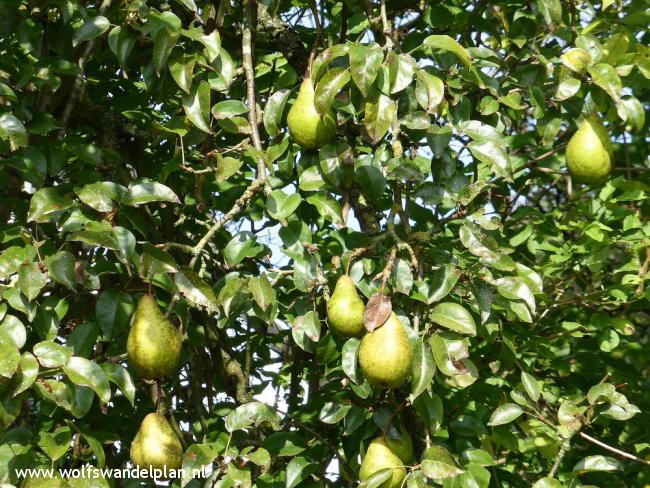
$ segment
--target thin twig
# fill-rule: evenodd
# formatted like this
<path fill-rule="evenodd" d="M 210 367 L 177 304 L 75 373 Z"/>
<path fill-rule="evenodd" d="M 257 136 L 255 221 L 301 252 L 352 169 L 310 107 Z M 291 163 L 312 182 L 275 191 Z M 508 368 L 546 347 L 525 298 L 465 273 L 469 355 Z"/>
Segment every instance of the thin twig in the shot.
<path fill-rule="evenodd" d="M 264 183 L 261 179 L 257 179 L 252 181 L 239 199 L 238 198 L 232 208 L 220 219 L 214 223 L 193 249 L 194 256 L 190 262 L 190 267 L 193 267 L 197 260 L 199 255 L 215 234 L 228 222 L 244 210 L 249 201 L 256 195 Z"/>
<path fill-rule="evenodd" d="M 601 441 L 582 432 L 579 433 L 579 436 L 588 441 L 620 456 L 637 462 L 646 465 L 650 465 L 650 461 L 648 461 L 621 450 L 608 445 Z"/>

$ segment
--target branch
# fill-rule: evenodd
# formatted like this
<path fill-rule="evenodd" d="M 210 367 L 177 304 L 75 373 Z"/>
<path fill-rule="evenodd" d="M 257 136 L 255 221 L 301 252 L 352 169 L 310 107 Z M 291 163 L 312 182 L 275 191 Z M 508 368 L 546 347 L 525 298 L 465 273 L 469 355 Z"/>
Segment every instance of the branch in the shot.
<path fill-rule="evenodd" d="M 249 111 L 248 116 L 249 123 L 251 127 L 251 139 L 256 150 L 262 152 L 262 147 L 259 132 L 257 117 L 257 106 L 255 88 L 255 79 L 253 58 L 252 51 L 252 34 L 250 29 L 250 25 L 243 28 L 242 47 L 243 65 L 246 78 L 247 90 L 247 99 Z M 257 179 L 265 182 L 266 187 L 267 181 L 265 162 L 258 154 L 257 161 Z"/>
<path fill-rule="evenodd" d="M 97 39 L 96 37 L 88 42 L 81 56 L 78 61 L 78 65 L 80 69 L 74 80 L 72 89 L 62 114 L 60 122 L 62 127 L 61 134 L 64 133 L 76 103 L 80 97 L 83 90 L 84 69 L 86 64 L 96 45 Z M 107 11 L 111 4 L 112 0 L 104 0 L 101 5 L 98 11 L 98 15 L 103 15 Z"/>
<path fill-rule="evenodd" d="M 584 433 L 580 431 L 579 436 L 588 441 L 620 456 L 637 462 L 646 465 L 650 465 L 650 461 L 648 461 L 621 450 L 608 445 L 599 440 Z"/>
<path fill-rule="evenodd" d="M 552 478 L 555 476 L 560 466 L 561 462 L 567 453 L 570 447 L 571 437 L 567 437 L 564 441 L 559 452 L 558 453 L 554 463 L 550 471 L 548 476 Z"/>

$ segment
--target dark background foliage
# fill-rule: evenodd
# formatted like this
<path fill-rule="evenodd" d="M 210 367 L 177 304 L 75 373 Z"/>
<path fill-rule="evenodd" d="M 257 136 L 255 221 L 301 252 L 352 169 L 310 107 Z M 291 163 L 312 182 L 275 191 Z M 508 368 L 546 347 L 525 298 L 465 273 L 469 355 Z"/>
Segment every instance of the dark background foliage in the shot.
<path fill-rule="evenodd" d="M 0 454 L 0 482 L 18 484 L 14 468 L 42 466 L 126 466 L 129 445 L 143 417 L 161 403 L 184 440 L 184 468 L 209 464 L 214 472 L 207 486 L 349 486 L 356 481 L 359 462 L 370 440 L 402 418 L 413 438 L 418 462 L 427 445 L 444 445 L 443 461 L 426 459 L 410 469 L 407 486 L 483 487 L 644 486 L 649 480 L 648 364 L 650 229 L 647 107 L 650 72 L 647 1 L 637 0 L 440 1 L 269 1 L 3 0 L 0 4 Z M 412 380 L 396 391 L 373 390 L 356 369 L 357 339 L 346 341 L 329 333 L 324 306 L 335 281 L 347 268 L 366 299 L 385 286 L 394 308 L 409 326 L 415 352 Z M 180 373 L 157 387 L 138 379 L 125 361 L 125 343 L 134 302 L 151 289 L 185 335 Z M 615 166 L 609 182 L 595 189 L 572 184 L 564 165 L 564 147 L 583 117 L 598 111 L 613 140 Z M 301 151 L 285 130 L 286 115 L 311 60 L 318 109 L 334 108 L 338 118 L 338 137 L 318 151 Z"/>

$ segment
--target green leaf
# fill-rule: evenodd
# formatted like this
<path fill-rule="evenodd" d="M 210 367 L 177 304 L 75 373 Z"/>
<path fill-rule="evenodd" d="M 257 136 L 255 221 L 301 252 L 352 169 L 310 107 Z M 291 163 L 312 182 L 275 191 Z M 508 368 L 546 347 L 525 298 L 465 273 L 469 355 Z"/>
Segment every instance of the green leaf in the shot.
<path fill-rule="evenodd" d="M 33 222 L 44 223 L 57 218 L 64 211 L 73 206 L 74 202 L 60 194 L 57 189 L 52 188 L 43 188 L 36 191 L 32 197 L 27 218 L 27 222 Z"/>
<path fill-rule="evenodd" d="M 492 414 L 488 423 L 489 426 L 498 426 L 510 423 L 516 419 L 524 413 L 522 407 L 516 404 L 511 403 L 507 403 L 498 407 Z"/>
<path fill-rule="evenodd" d="M 172 58 L 168 64 L 168 68 L 174 80 L 177 84 L 185 93 L 189 94 L 191 88 L 194 70 L 196 62 L 196 56 L 188 54 L 184 54 Z"/>
<path fill-rule="evenodd" d="M 46 276 L 40 270 L 38 263 L 24 263 L 19 266 L 18 274 L 19 274 L 17 285 L 23 294 L 30 302 L 39 296 L 40 292 L 47 282 Z"/>
<path fill-rule="evenodd" d="M 109 381 L 116 384 L 133 407 L 134 405 L 136 390 L 132 379 L 126 368 L 118 364 L 106 362 L 100 365 Z"/>
<path fill-rule="evenodd" d="M 540 391 L 538 383 L 536 379 L 531 375 L 527 373 L 522 371 L 521 374 L 521 380 L 525 390 L 529 397 L 535 402 L 539 401 L 540 395 Z"/>
<path fill-rule="evenodd" d="M 319 414 L 319 420 L 327 424 L 333 424 L 337 423 L 345 417 L 352 406 L 353 405 L 347 404 L 340 404 L 332 402 L 327 402 L 322 408 Z"/>
<path fill-rule="evenodd" d="M 40 432 L 37 443 L 38 445 L 52 461 L 55 461 L 62 457 L 70 448 L 72 433 L 70 427 L 64 426 L 65 427 L 60 427 L 51 433 L 47 432 Z"/>
<path fill-rule="evenodd" d="M 288 195 L 281 190 L 273 190 L 267 197 L 266 205 L 267 211 L 272 218 L 278 220 L 285 220 L 295 212 L 302 200 L 299 193 L 293 193 Z"/>
<path fill-rule="evenodd" d="M 428 388 L 432 380 L 435 373 L 435 364 L 430 346 L 422 338 L 418 338 L 413 348 L 414 353 L 413 357 L 411 378 L 412 386 L 412 398 L 416 398 Z"/>
<path fill-rule="evenodd" d="M 321 76 L 321 71 L 329 65 L 334 59 L 347 55 L 349 51 L 349 44 L 336 44 L 331 46 L 320 53 L 315 59 L 312 66 L 312 79 L 317 82 Z"/>
<path fill-rule="evenodd" d="M 292 91 L 285 89 L 281 89 L 270 96 L 264 109 L 263 118 L 263 122 L 266 132 L 272 137 L 277 137 L 280 133 L 279 127 L 280 128 L 284 110 L 286 103 Z"/>
<path fill-rule="evenodd" d="M 242 231 L 230 240 L 230 241 L 223 250 L 223 255 L 228 266 L 235 266 L 247 258 L 256 256 L 262 252 L 264 248 L 261 244 L 257 243 L 255 235 L 248 231 Z"/>
<path fill-rule="evenodd" d="M 140 181 L 131 183 L 123 200 L 126 204 L 134 206 L 157 201 L 176 203 L 180 203 L 180 201 L 174 192 L 168 187 L 158 182 L 146 180 L 142 180 Z"/>
<path fill-rule="evenodd" d="M 274 296 L 272 286 L 264 272 L 258 277 L 250 277 L 248 283 L 248 288 L 253 296 L 253 298 L 262 311 L 266 311 L 271 304 Z"/>
<path fill-rule="evenodd" d="M 617 105 L 618 114 L 620 118 L 628 123 L 632 128 L 638 132 L 642 131 L 645 124 L 645 112 L 641 103 L 635 96 L 630 96 L 621 99 Z"/>
<path fill-rule="evenodd" d="M 615 69 L 610 64 L 600 63 L 588 68 L 588 71 L 591 76 L 593 82 L 601 88 L 616 102 L 620 101 L 622 87 L 622 83 Z"/>
<path fill-rule="evenodd" d="M 178 41 L 180 35 L 179 33 L 162 27 L 157 33 L 154 39 L 153 46 L 152 61 L 157 75 L 160 76 L 164 69 L 174 47 Z"/>
<path fill-rule="evenodd" d="M 377 77 L 384 56 L 383 50 L 376 44 L 365 45 L 356 43 L 351 45 L 349 53 L 350 57 L 350 69 L 352 77 L 363 97 L 367 97 Z"/>
<path fill-rule="evenodd" d="M 23 123 L 11 114 L 0 115 L 0 139 L 9 141 L 11 151 L 15 151 L 21 147 L 27 147 L 28 143 L 28 135 Z"/>
<path fill-rule="evenodd" d="M 415 73 L 417 78 L 416 89 L 416 98 L 421 107 L 429 113 L 436 113 L 437 109 L 444 97 L 444 84 L 440 78 L 422 69 L 418 69 Z"/>
<path fill-rule="evenodd" d="M 119 184 L 112 182 L 106 181 L 93 183 L 74 190 L 80 200 L 97 211 L 105 213 L 110 212 L 114 210 L 114 202 L 120 202 L 127 193 L 127 188 Z"/>
<path fill-rule="evenodd" d="M 306 450 L 307 442 L 296 432 L 279 431 L 281 432 L 275 432 L 265 438 L 262 442 L 262 446 L 269 451 L 270 455 L 284 457 L 286 456 L 293 457 Z"/>
<path fill-rule="evenodd" d="M 278 414 L 270 406 L 258 401 L 254 401 L 239 406 L 228 414 L 225 419 L 225 427 L 228 432 L 232 432 L 239 430 L 247 429 L 251 427 L 257 427 L 263 424 L 269 424 L 275 430 L 279 430 L 281 420 Z"/>
<path fill-rule="evenodd" d="M 294 457 L 287 465 L 285 472 L 285 488 L 293 488 L 297 486 L 313 472 L 317 468 L 316 464 L 312 463 L 307 459 L 303 457 Z"/>
<path fill-rule="evenodd" d="M 212 463 L 218 455 L 220 451 L 214 444 L 194 444 L 189 446 L 183 455 L 182 462 L 183 477 L 181 481 L 181 487 L 183 487 L 192 481 L 192 477 L 195 470 L 201 470 L 204 466 L 211 467 Z"/>
<path fill-rule="evenodd" d="M 83 25 L 78 29 L 75 32 L 72 39 L 73 46 L 76 46 L 82 42 L 88 41 L 97 38 L 106 32 L 110 27 L 110 22 L 105 16 L 95 16 L 87 19 Z"/>
<path fill-rule="evenodd" d="M 370 476 L 359 483 L 358 488 L 376 488 L 384 485 L 387 480 L 392 477 L 393 473 L 393 468 L 385 468 L 379 470 L 375 472 Z"/>
<path fill-rule="evenodd" d="M 0 378 L 12 378 L 16 372 L 19 366 L 21 358 L 20 353 L 13 342 L 0 342 Z"/>
<path fill-rule="evenodd" d="M 142 247 L 142 252 L 140 256 L 142 261 L 142 274 L 145 276 L 152 276 L 161 273 L 175 273 L 179 271 L 180 267 L 172 256 L 167 252 L 155 246 L 145 242 Z"/>
<path fill-rule="evenodd" d="M 97 395 L 102 403 L 109 403 L 111 396 L 111 392 L 107 377 L 103 370 L 97 363 L 81 357 L 71 356 L 62 368 L 72 382 L 77 385 L 90 387 Z"/>
<path fill-rule="evenodd" d="M 619 471 L 623 469 L 621 463 L 616 459 L 607 456 L 597 455 L 586 457 L 578 462 L 573 468 L 573 472 L 580 474 L 599 471 L 602 472 L 606 472 Z"/>
<path fill-rule="evenodd" d="M 540 479 L 533 484 L 532 488 L 562 488 L 563 485 L 557 480 L 554 478 L 548 477 Z"/>
<path fill-rule="evenodd" d="M 343 219 L 341 209 L 339 203 L 328 193 L 324 191 L 320 191 L 306 198 L 307 202 L 315 206 L 322 217 L 330 221 L 336 225 L 343 225 Z"/>
<path fill-rule="evenodd" d="M 342 368 L 345 374 L 355 383 L 359 384 L 361 379 L 359 374 L 357 357 L 360 344 L 360 340 L 356 338 L 350 338 L 344 343 L 342 350 Z"/>
<path fill-rule="evenodd" d="M 474 156 L 480 161 L 489 165 L 491 170 L 497 175 L 501 176 L 510 181 L 512 180 L 512 172 L 511 162 L 508 153 L 502 148 L 493 142 L 489 141 L 477 142 L 473 141 L 468 144 L 468 147 Z"/>
<path fill-rule="evenodd" d="M 330 111 L 333 100 L 340 91 L 349 81 L 351 77 L 350 72 L 344 68 L 333 68 L 326 73 L 317 84 L 315 91 L 315 105 L 316 109 L 321 116 L 325 115 Z"/>
<path fill-rule="evenodd" d="M 188 95 L 184 96 L 182 102 L 185 113 L 188 119 L 199 129 L 207 133 L 212 133 L 209 124 L 210 119 L 211 97 L 210 85 L 206 82 L 202 81 L 192 89 Z"/>
<path fill-rule="evenodd" d="M 542 14 L 547 25 L 553 24 L 557 24 L 561 23 L 562 19 L 562 8 L 560 0 L 537 0 L 537 5 L 539 10 Z"/>
<path fill-rule="evenodd" d="M 183 268 L 182 271 L 174 275 L 174 282 L 181 295 L 193 305 L 199 307 L 203 307 L 213 311 L 218 309 L 219 302 L 212 287 L 202 279 L 200 275 L 188 268 Z"/>
<path fill-rule="evenodd" d="M 396 120 L 397 112 L 397 106 L 395 102 L 385 95 L 381 94 L 376 99 L 368 100 L 365 105 L 365 110 L 364 125 L 373 145 L 379 143 L 383 138 Z"/>
<path fill-rule="evenodd" d="M 18 369 L 16 375 L 16 381 L 14 385 L 13 396 L 16 396 L 32 387 L 39 373 L 39 365 L 37 360 L 34 355 L 28 352 L 24 352 L 21 357 Z"/>
<path fill-rule="evenodd" d="M 445 302 L 435 306 L 429 315 L 430 320 L 438 324 L 451 330 L 465 334 L 476 335 L 476 324 L 470 312 L 460 305 L 452 302 Z"/>
<path fill-rule="evenodd" d="M 70 349 L 62 345 L 49 341 L 44 341 L 34 345 L 33 352 L 42 366 L 46 368 L 56 368 L 64 365 L 71 356 L 72 353 Z"/>
<path fill-rule="evenodd" d="M 443 445 L 433 445 L 424 452 L 421 464 L 421 470 L 428 478 L 439 479 L 444 479 L 454 477 L 465 472 L 457 464 L 450 452 Z"/>
<path fill-rule="evenodd" d="M 12 315 L 6 315 L 0 324 L 0 341 L 4 341 L 5 338 L 10 339 L 19 350 L 25 345 L 27 337 L 27 333 L 24 325 L 20 319 Z"/>
<path fill-rule="evenodd" d="M 127 328 L 129 320 L 134 308 L 134 299 L 128 294 L 117 290 L 107 289 L 101 292 L 97 299 L 95 310 L 95 319 L 105 339 L 110 340 Z"/>
<path fill-rule="evenodd" d="M 424 39 L 423 46 L 436 49 L 440 49 L 448 51 L 454 54 L 467 66 L 471 66 L 472 60 L 471 56 L 468 51 L 464 48 L 454 39 L 446 35 L 431 35 Z"/>
<path fill-rule="evenodd" d="M 131 34 L 128 28 L 124 28 L 118 25 L 112 29 L 108 36 L 108 44 L 110 49 L 117 58 L 120 66 L 124 67 L 129 56 L 132 51 L 136 41 L 136 36 Z"/>

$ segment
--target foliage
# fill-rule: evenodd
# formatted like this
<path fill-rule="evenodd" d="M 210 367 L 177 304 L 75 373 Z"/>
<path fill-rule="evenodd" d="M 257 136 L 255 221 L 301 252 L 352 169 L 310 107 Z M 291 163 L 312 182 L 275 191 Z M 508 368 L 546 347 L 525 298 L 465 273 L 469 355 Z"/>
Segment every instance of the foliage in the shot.
<path fill-rule="evenodd" d="M 42 466 L 127 466 L 130 444 L 143 418 L 161 405 L 182 435 L 185 470 L 210 464 L 216 486 L 351 486 L 370 440 L 403 420 L 413 440 L 418 464 L 408 468 L 407 486 L 481 487 L 640 486 L 650 483 L 650 471 L 640 462 L 650 451 L 649 387 L 650 213 L 647 104 L 650 61 L 647 2 L 640 0 L 441 1 L 270 1 L 245 3 L 201 0 L 148 1 L 2 0 L 0 12 L 0 482 L 17 483 L 15 468 Z M 411 381 L 393 392 L 370 387 L 357 367 L 358 338 L 344 339 L 329 332 L 325 319 L 329 290 L 347 269 L 365 300 L 383 289 L 407 327 L 414 352 Z M 151 290 L 184 335 L 181 371 L 156 389 L 137 376 L 124 358 L 129 321 L 138 298 Z M 585 116 L 598 111 L 614 143 L 614 170 L 606 184 L 593 188 L 572 184 L 564 163 L 565 144 Z M 335 111 L 339 122 L 335 141 L 315 151 L 300 150 L 286 131 L 286 116 L 309 64 L 318 112 Z"/>

